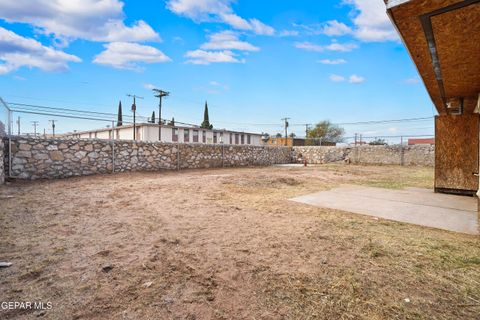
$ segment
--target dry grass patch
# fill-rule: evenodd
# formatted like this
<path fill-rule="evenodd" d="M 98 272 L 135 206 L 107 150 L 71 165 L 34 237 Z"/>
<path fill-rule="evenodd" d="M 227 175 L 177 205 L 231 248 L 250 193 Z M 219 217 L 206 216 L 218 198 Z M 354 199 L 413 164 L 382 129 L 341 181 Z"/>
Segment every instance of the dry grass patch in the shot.
<path fill-rule="evenodd" d="M 15 197 L 0 201 L 0 222 L 2 229 L 0 240 L 0 258 L 15 263 L 12 267 L 0 270 L 0 288 L 3 300 L 32 300 L 53 301 L 54 308 L 44 315 L 50 319 L 403 319 L 477 319 L 480 311 L 480 240 L 476 237 L 382 220 L 294 203 L 289 198 L 336 187 L 342 184 L 359 184 L 392 188 L 432 186 L 433 168 L 422 168 L 327 165 L 316 167 L 276 167 L 152 173 L 135 173 L 30 183 L 16 183 L 0 188 L 0 196 L 11 195 Z M 0 312 L 0 319 L 29 318 L 32 312 Z"/>

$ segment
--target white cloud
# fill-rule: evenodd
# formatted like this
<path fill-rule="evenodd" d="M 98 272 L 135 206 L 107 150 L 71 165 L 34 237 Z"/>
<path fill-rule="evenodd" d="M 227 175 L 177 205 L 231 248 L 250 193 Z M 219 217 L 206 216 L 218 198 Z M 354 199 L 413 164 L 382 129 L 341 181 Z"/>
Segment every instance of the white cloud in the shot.
<path fill-rule="evenodd" d="M 13 32 L 0 27 L 0 74 L 5 74 L 16 70 L 22 67 L 37 68 L 47 71 L 64 71 L 68 69 L 68 62 L 81 62 L 80 58 L 52 48 L 44 46 L 39 42 L 33 39 L 23 37 Z"/>
<path fill-rule="evenodd" d="M 355 44 L 351 43 L 346 43 L 344 44 L 334 41 L 330 44 L 325 46 L 318 45 L 310 42 L 297 42 L 295 43 L 295 47 L 303 50 L 317 52 L 322 52 L 326 50 L 330 51 L 345 52 L 351 51 L 359 47 Z"/>
<path fill-rule="evenodd" d="M 150 40 L 160 40 L 159 35 L 145 22 L 141 20 L 134 22 L 130 27 L 124 24 L 123 2 L 116 0 L 19 0 L 10 1 L 0 1 L 0 18 L 10 22 L 21 22 L 33 25 L 42 33 L 55 36 L 59 45 L 64 46 L 70 40 L 78 38 L 93 41 L 109 42 L 124 41 L 134 42 Z"/>
<path fill-rule="evenodd" d="M 349 82 L 355 84 L 363 83 L 365 80 L 365 78 L 354 74 L 349 77 Z"/>
<path fill-rule="evenodd" d="M 308 51 L 318 52 L 322 52 L 324 51 L 324 47 L 310 42 L 296 42 L 295 45 L 296 48 Z"/>
<path fill-rule="evenodd" d="M 300 33 L 298 31 L 294 30 L 285 30 L 281 31 L 277 34 L 281 37 L 298 36 Z"/>
<path fill-rule="evenodd" d="M 398 128 L 394 127 L 390 127 L 389 129 L 388 127 L 388 132 L 393 134 L 398 132 Z"/>
<path fill-rule="evenodd" d="M 95 57 L 93 61 L 95 63 L 111 66 L 118 69 L 141 70 L 137 63 L 159 63 L 171 61 L 171 59 L 162 52 L 154 47 L 126 42 L 114 42 L 104 45 L 106 49 Z"/>
<path fill-rule="evenodd" d="M 239 40 L 239 36 L 238 33 L 231 31 L 224 31 L 210 35 L 209 36 L 209 41 L 201 46 L 201 49 L 208 50 L 229 50 L 252 51 L 257 51 L 260 49 L 247 42 Z"/>
<path fill-rule="evenodd" d="M 156 86 L 150 83 L 147 83 L 143 85 L 144 88 L 148 90 L 152 90 L 158 87 L 156 87 Z"/>
<path fill-rule="evenodd" d="M 234 53 L 231 50 L 217 51 L 193 50 L 195 51 L 190 51 L 185 54 L 185 57 L 188 58 L 187 63 L 203 65 L 208 65 L 212 63 L 244 63 L 246 60 L 240 60 L 236 58 Z"/>
<path fill-rule="evenodd" d="M 338 75 L 334 74 L 331 74 L 329 78 L 331 81 L 336 82 L 342 82 L 346 80 L 343 76 Z"/>
<path fill-rule="evenodd" d="M 357 84 L 362 83 L 366 80 L 362 77 L 354 74 L 355 75 L 351 75 L 348 79 L 348 82 L 353 84 Z M 331 74 L 329 78 L 331 81 L 336 82 L 343 82 L 347 80 L 344 76 L 339 75 L 335 74 Z"/>
<path fill-rule="evenodd" d="M 338 20 L 330 20 L 332 21 L 328 21 L 322 26 L 321 30 L 321 34 L 322 33 L 329 36 L 340 36 L 344 35 L 349 34 L 352 32 L 351 28 L 345 24 L 337 21 Z"/>
<path fill-rule="evenodd" d="M 274 28 L 263 23 L 256 19 L 245 19 L 235 14 L 231 6 L 233 0 L 169 0 L 167 3 L 167 8 L 176 14 L 184 16 L 198 22 L 212 21 L 225 23 L 236 29 L 241 30 L 251 31 L 257 34 L 264 35 L 273 35 L 275 32 Z"/>
<path fill-rule="evenodd" d="M 347 61 L 343 59 L 337 59 L 333 60 L 329 59 L 323 59 L 316 62 L 328 65 L 336 65 L 343 64 L 347 63 Z"/>
<path fill-rule="evenodd" d="M 355 37 L 363 41 L 368 42 L 398 41 L 399 37 L 387 15 L 385 5 L 383 1 L 371 0 L 344 0 L 344 3 L 348 4 L 354 7 L 355 16 L 352 20 L 354 27 L 353 33 Z"/>
<path fill-rule="evenodd" d="M 259 35 L 272 35 L 275 33 L 275 29 L 272 27 L 267 25 L 256 19 L 250 19 L 249 21 L 253 32 Z M 249 28 L 245 30 L 250 30 Z"/>
<path fill-rule="evenodd" d="M 325 49 L 329 50 L 329 51 L 348 52 L 353 50 L 354 49 L 358 48 L 358 45 L 350 43 L 343 44 L 336 42 L 332 42 L 331 44 L 326 46 Z"/>
<path fill-rule="evenodd" d="M 409 78 L 405 79 L 404 83 L 407 84 L 411 85 L 415 85 L 420 83 L 420 79 L 417 77 L 411 77 L 413 78 Z"/>

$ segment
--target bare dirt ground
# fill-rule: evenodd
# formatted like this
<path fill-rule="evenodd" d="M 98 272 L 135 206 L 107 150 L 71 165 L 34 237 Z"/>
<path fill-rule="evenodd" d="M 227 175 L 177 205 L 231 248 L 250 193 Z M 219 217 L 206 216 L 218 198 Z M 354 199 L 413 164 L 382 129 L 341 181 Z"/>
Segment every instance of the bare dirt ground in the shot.
<path fill-rule="evenodd" d="M 1 319 L 28 319 L 40 316 L 47 319 L 480 319 L 480 241 L 477 237 L 382 220 L 328 209 L 321 209 L 292 202 L 287 199 L 349 183 L 391 188 L 412 187 L 432 187 L 433 169 L 421 168 L 330 165 L 304 168 L 279 167 L 122 174 L 25 183 L 17 182 L 0 188 L 0 261 L 11 261 L 14 265 L 0 270 L 0 301 L 51 301 L 54 308 L 45 312 L 16 310 L 0 311 Z"/>

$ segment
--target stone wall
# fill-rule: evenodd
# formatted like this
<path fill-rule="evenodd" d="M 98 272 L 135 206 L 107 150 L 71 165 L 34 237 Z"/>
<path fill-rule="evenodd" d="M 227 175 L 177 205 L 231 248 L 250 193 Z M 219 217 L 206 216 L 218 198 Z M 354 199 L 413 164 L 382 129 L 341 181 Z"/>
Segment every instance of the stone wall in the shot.
<path fill-rule="evenodd" d="M 4 142 L 2 137 L 0 135 L 0 185 L 4 184 L 5 178 L 5 172 L 4 168 L 5 168 L 4 164 L 5 154 L 4 150 L 5 146 Z"/>
<path fill-rule="evenodd" d="M 291 162 L 291 148 L 248 146 L 232 146 L 189 144 L 179 144 L 123 141 L 97 140 L 43 139 L 16 137 L 11 142 L 12 156 L 12 176 L 21 179 L 60 178 L 88 175 L 100 173 L 131 171 L 150 171 L 164 169 L 180 169 L 266 165 Z"/>
<path fill-rule="evenodd" d="M 292 157 L 298 161 L 306 159 L 308 163 L 317 164 L 336 162 L 343 161 L 347 159 L 352 163 L 365 164 L 396 165 L 407 165 L 434 166 L 434 154 L 435 150 L 434 146 L 427 145 L 405 146 L 398 145 L 388 146 L 375 146 L 366 145 L 362 146 L 322 147 L 316 146 L 298 147 L 294 147 Z"/>

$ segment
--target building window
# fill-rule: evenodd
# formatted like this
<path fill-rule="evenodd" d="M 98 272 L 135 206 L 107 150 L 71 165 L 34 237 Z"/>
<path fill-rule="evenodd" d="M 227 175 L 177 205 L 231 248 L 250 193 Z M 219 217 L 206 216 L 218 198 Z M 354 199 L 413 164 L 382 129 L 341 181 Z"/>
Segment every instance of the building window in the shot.
<path fill-rule="evenodd" d="M 202 142 L 205 143 L 206 143 L 206 131 L 204 131 L 206 130 L 202 131 Z"/>
<path fill-rule="evenodd" d="M 239 134 L 235 134 L 235 144 L 237 144 L 238 146 L 239 142 Z"/>
<path fill-rule="evenodd" d="M 184 129 L 184 142 L 188 142 L 190 141 L 189 137 L 190 139 L 189 133 L 189 129 Z"/>
<path fill-rule="evenodd" d="M 198 143 L 199 141 L 199 131 L 197 130 L 193 130 L 193 141 L 194 143 Z"/>
<path fill-rule="evenodd" d="M 213 143 L 216 144 L 217 144 L 217 132 L 214 132 L 213 135 Z"/>
<path fill-rule="evenodd" d="M 233 144 L 232 138 L 233 139 L 231 132 L 229 135 L 229 143 L 230 145 Z"/>
<path fill-rule="evenodd" d="M 223 132 L 220 132 L 219 139 L 219 143 L 222 144 L 224 143 L 223 137 L 224 139 L 223 134 Z"/>
<path fill-rule="evenodd" d="M 242 134 L 241 137 L 241 144 L 243 145 L 245 143 L 244 134 Z"/>
<path fill-rule="evenodd" d="M 247 144 L 251 144 L 251 135 L 247 135 Z"/>
<path fill-rule="evenodd" d="M 120 130 L 118 129 L 116 129 L 116 139 L 120 139 Z"/>
<path fill-rule="evenodd" d="M 172 142 L 178 142 L 178 128 L 172 128 Z"/>

